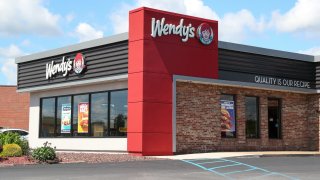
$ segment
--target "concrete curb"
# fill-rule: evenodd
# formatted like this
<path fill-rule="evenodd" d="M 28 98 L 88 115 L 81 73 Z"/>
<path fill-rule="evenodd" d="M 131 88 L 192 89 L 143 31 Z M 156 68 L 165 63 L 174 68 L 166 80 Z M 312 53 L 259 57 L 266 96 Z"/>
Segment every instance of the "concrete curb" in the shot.
<path fill-rule="evenodd" d="M 84 163 L 88 163 L 85 161 L 72 161 L 68 162 L 60 162 L 56 164 L 73 164 Z"/>
<path fill-rule="evenodd" d="M 13 167 L 15 165 L 13 164 L 0 164 L 0 168 L 5 167 Z"/>
<path fill-rule="evenodd" d="M 260 155 L 260 157 L 313 157 L 311 156 L 316 157 L 320 157 L 320 154 L 273 154 L 275 155 L 269 154 L 262 154 L 264 155 Z"/>
<path fill-rule="evenodd" d="M 320 156 L 320 152 L 316 151 L 311 152 L 309 151 L 302 152 L 296 151 L 281 151 L 283 152 L 272 151 L 260 152 L 262 151 L 258 152 L 217 152 L 205 153 L 187 154 L 183 154 L 171 156 L 155 156 L 153 157 L 160 158 L 164 158 L 174 160 L 198 159 L 209 159 L 230 158 L 239 158 L 244 157 L 242 158 L 248 157 L 246 158 L 253 157 L 251 158 L 266 157 L 304 157 L 311 156 L 318 157 Z"/>

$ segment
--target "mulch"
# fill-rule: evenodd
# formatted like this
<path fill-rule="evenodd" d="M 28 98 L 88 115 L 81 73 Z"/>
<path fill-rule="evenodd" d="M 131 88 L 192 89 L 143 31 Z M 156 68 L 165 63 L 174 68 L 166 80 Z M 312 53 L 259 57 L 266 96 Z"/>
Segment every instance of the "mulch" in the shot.
<path fill-rule="evenodd" d="M 148 157 L 132 155 L 133 154 L 120 154 L 100 153 L 64 153 L 58 152 L 57 155 L 60 161 L 63 162 L 81 162 L 94 163 L 113 162 L 117 162 L 136 161 L 157 160 L 159 160 L 158 158 Z"/>
<path fill-rule="evenodd" d="M 57 157 L 59 161 L 59 163 L 94 163 L 115 162 L 119 162 L 136 161 L 157 160 L 162 160 L 157 158 L 151 157 L 138 156 L 130 154 L 121 154 L 99 153 L 94 152 L 96 153 L 68 152 L 57 152 Z M 0 167 L 4 167 L 18 165 L 25 165 L 36 164 L 40 163 L 27 156 L 23 156 L 21 157 L 16 157 L 0 158 Z"/>

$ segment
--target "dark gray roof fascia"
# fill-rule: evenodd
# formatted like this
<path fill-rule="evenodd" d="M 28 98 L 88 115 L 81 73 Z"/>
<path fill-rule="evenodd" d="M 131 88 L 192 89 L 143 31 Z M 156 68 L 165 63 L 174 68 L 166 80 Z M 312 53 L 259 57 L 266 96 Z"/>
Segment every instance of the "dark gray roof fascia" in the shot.
<path fill-rule="evenodd" d="M 99 46 L 103 45 L 117 42 L 121 41 L 128 40 L 128 33 L 123 33 L 115 35 L 106 37 L 88 41 L 72 45 L 64 47 L 46 51 L 33 54 L 24 56 L 18 57 L 15 59 L 15 63 L 21 63 L 39 59 L 53 56 L 63 54 L 74 51 L 76 51 L 88 48 Z"/>
<path fill-rule="evenodd" d="M 264 48 L 246 45 L 239 44 L 221 41 L 219 41 L 218 46 L 221 49 L 225 49 L 230 50 L 243 52 L 255 54 L 259 54 L 269 56 L 284 58 L 295 60 L 306 61 L 310 62 L 314 62 L 315 61 L 315 57 L 314 56 L 296 53 L 283 51 L 271 49 Z"/>

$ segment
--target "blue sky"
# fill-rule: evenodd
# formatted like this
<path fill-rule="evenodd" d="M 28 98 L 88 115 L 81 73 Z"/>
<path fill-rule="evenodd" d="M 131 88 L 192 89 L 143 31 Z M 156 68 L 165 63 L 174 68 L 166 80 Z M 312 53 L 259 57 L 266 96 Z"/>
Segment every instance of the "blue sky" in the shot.
<path fill-rule="evenodd" d="M 309 54 L 320 55 L 320 3 L 316 0 L 287 0 L 283 1 L 275 0 L 262 1 L 252 0 L 143 0 L 119 0 L 115 1 L 89 0 L 1 0 L 0 4 L 0 84 L 5 85 L 12 84 L 16 84 L 16 66 L 13 61 L 15 57 L 52 49 L 61 47 L 101 37 L 104 37 L 123 32 L 127 32 L 127 24 L 128 11 L 137 7 L 146 6 L 205 18 L 214 19 L 219 21 L 219 40 L 275 49 Z"/>

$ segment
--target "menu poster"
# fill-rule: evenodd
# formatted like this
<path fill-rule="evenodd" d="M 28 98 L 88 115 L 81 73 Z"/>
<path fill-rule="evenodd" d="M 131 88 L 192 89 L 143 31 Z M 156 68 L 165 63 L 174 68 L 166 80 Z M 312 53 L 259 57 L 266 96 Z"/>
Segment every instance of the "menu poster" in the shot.
<path fill-rule="evenodd" d="M 234 101 L 226 100 L 222 100 L 220 101 L 221 105 L 221 131 L 224 132 L 235 132 L 235 116 Z"/>
<path fill-rule="evenodd" d="M 61 115 L 61 133 L 70 133 L 71 129 L 71 104 L 62 104 Z"/>
<path fill-rule="evenodd" d="M 88 133 L 88 122 L 89 124 L 88 120 L 89 108 L 89 103 L 87 102 L 80 102 L 78 105 L 78 133 Z"/>

